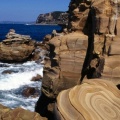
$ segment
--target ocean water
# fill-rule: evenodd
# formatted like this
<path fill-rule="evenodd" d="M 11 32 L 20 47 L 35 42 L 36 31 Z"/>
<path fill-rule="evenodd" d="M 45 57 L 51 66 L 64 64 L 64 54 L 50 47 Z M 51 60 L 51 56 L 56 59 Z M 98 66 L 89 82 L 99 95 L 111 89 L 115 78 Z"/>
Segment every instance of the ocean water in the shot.
<path fill-rule="evenodd" d="M 20 64 L 12 64 L 4 63 L 0 62 L 0 104 L 2 104 L 11 108 L 21 107 L 29 110 L 34 111 L 35 105 L 38 99 L 38 97 L 34 98 L 30 97 L 29 98 L 25 97 L 22 95 L 22 91 L 29 86 L 30 87 L 34 87 L 39 89 L 39 94 L 40 96 L 41 83 L 40 81 L 36 82 L 31 81 L 32 77 L 36 76 L 38 74 L 42 76 L 43 76 L 43 65 L 39 64 L 41 63 L 37 63 L 34 61 L 27 61 L 27 62 Z M 14 24 L 0 24 L 0 40 L 6 39 L 5 38 L 5 36 L 9 29 L 15 29 L 18 34 L 30 35 L 32 38 L 38 41 L 41 41 L 46 34 L 50 34 L 51 33 L 53 29 L 59 30 L 62 28 L 58 26 L 50 26 L 44 25 L 46 26 L 40 25 L 32 25 Z M 3 74 L 4 70 L 5 71 L 8 70 L 12 71 L 12 73 L 10 74 Z"/>
<path fill-rule="evenodd" d="M 32 39 L 36 40 L 37 41 L 42 41 L 45 35 L 47 34 L 51 34 L 54 29 L 60 31 L 61 29 L 61 27 L 56 25 L 34 25 L 30 24 L 32 25 L 28 24 L 0 24 L 0 41 L 4 40 L 5 39 L 5 35 L 9 32 L 10 29 L 15 29 L 16 33 L 26 35 L 30 35 Z"/>
<path fill-rule="evenodd" d="M 40 81 L 36 82 L 31 81 L 32 77 L 36 76 L 38 74 L 42 76 L 43 76 L 42 70 L 43 72 L 43 66 L 40 64 L 38 64 L 33 61 L 32 62 L 28 61 L 28 62 L 21 64 L 16 64 L 0 63 L 0 104 L 2 104 L 11 108 L 15 108 L 20 106 L 21 107 L 29 110 L 34 111 L 35 104 L 38 98 L 39 97 L 35 98 L 29 97 L 30 98 L 25 97 L 22 95 L 22 91 L 29 86 L 30 87 L 34 87 L 39 89 L 40 91 L 41 83 Z M 10 74 L 4 74 L 2 73 L 6 70 L 14 71 Z"/>

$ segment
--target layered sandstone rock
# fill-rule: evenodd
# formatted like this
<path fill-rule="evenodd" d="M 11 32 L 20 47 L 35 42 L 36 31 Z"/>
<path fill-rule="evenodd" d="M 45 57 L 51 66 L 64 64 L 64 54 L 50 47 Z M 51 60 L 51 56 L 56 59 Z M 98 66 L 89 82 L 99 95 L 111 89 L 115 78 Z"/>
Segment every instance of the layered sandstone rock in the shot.
<path fill-rule="evenodd" d="M 118 73 L 119 67 L 119 61 L 115 59 L 120 57 L 119 56 L 119 45 L 118 41 L 119 41 L 118 33 L 119 29 L 117 26 L 119 19 L 118 14 L 119 16 L 119 1 L 117 2 L 109 0 L 105 1 L 104 0 L 96 1 L 98 0 L 92 1 L 79 1 L 71 0 L 69 7 L 69 14 L 70 12 L 69 18 L 68 31 L 66 34 L 60 33 L 62 34 L 55 35 L 45 43 L 48 47 L 50 52 L 49 57 L 45 62 L 44 73 L 42 89 L 43 93 L 49 97 L 53 98 L 57 97 L 56 96 L 61 90 L 69 88 L 79 83 L 85 78 L 89 79 L 94 78 L 100 78 L 100 77 L 108 79 L 113 79 L 114 84 L 119 84 L 120 82 Z M 114 66 L 110 66 L 114 64 Z"/>
<path fill-rule="evenodd" d="M 13 110 L 1 105 L 0 106 L 0 120 L 43 120 L 45 119 L 41 118 L 39 114 L 34 112 L 31 112 L 27 110 L 21 109 L 23 108 L 19 108 L 13 109 Z"/>
<path fill-rule="evenodd" d="M 62 36 L 56 36 L 51 39 L 48 44 L 49 44 L 51 50 L 50 57 L 50 58 L 46 60 L 46 63 L 44 68 L 43 83 L 42 89 L 45 94 L 50 97 L 55 98 L 55 97 L 58 93 L 60 91 L 67 88 L 71 87 L 79 82 L 79 79 L 81 76 L 82 67 L 84 63 L 84 61 L 86 54 L 88 42 L 88 38 L 86 35 L 77 33 L 73 33 Z M 49 89 L 49 91 L 46 91 L 46 89 Z"/>
<path fill-rule="evenodd" d="M 112 82 L 107 81 L 103 80 L 96 79 L 94 80 L 87 80 L 82 83 L 84 84 L 78 85 L 70 89 L 62 91 L 58 96 L 57 99 L 57 103 L 55 107 L 56 120 L 104 120 L 119 120 L 120 118 L 120 92 Z"/>
<path fill-rule="evenodd" d="M 62 33 L 58 35 L 50 36 L 49 37 L 46 42 L 44 42 L 46 46 L 50 52 L 49 56 L 46 57 L 43 78 L 42 91 L 43 95 L 47 97 L 48 101 L 55 98 L 59 93 L 61 91 L 65 89 L 70 88 L 80 83 L 84 82 L 85 79 L 100 78 L 114 82 L 111 84 L 120 85 L 119 66 L 120 49 L 119 48 L 119 16 L 120 10 L 119 12 L 120 0 L 93 0 L 95 1 L 89 0 L 71 0 L 69 7 L 69 21 L 67 31 L 66 33 Z M 88 90 L 88 94 L 92 94 L 90 93 L 96 91 L 96 86 L 100 87 L 98 91 L 102 90 L 107 93 L 107 89 L 104 85 L 100 85 L 96 85 L 94 89 Z M 68 100 L 68 93 L 63 93 L 66 97 L 64 101 Z M 100 81 L 104 83 L 104 81 L 100 79 L 96 80 L 99 84 Z M 116 114 L 119 119 L 119 111 L 116 110 Z M 69 110 L 68 101 L 68 105 L 66 102 L 66 110 Z M 62 97 L 58 97 L 58 102 L 64 98 Z M 47 103 L 43 106 L 48 106 L 49 102 L 45 102 Z M 118 99 L 114 95 L 112 99 Z M 97 117 L 93 115 L 94 120 Z M 71 111 L 67 111 L 71 113 L 70 118 L 72 115 Z M 107 84 L 105 81 L 105 84 L 109 85 L 109 81 Z M 81 117 L 82 120 L 87 119 Z M 64 108 L 64 104 L 61 108 L 62 109 Z M 89 113 L 86 113 L 86 116 L 89 115 Z M 104 97 L 108 96 L 106 93 Z M 90 102 L 89 99 L 86 104 Z M 82 85 L 85 87 L 87 84 Z M 110 93 L 111 95 L 111 91 L 109 88 Z M 110 100 L 106 101 L 109 103 Z M 81 88 L 80 92 L 83 90 Z M 106 117 L 104 115 L 103 119 Z M 98 110 L 96 109 L 95 113 Z M 102 115 L 99 115 L 98 118 Z M 116 107 L 113 105 L 112 103 L 113 107 Z M 93 119 L 90 117 L 91 120 Z M 79 103 L 78 106 L 79 108 Z M 114 109 L 119 109 L 119 108 Z M 68 118 L 68 113 L 67 116 Z M 111 118 L 112 120 L 112 115 Z"/>
<path fill-rule="evenodd" d="M 91 0 L 71 0 L 71 1 L 69 5 L 69 16 L 68 29 L 71 31 L 83 31 L 84 26 L 85 27 L 88 16 L 88 14 L 90 10 Z"/>
<path fill-rule="evenodd" d="M 46 60 L 46 63 L 44 69 L 43 81 L 42 90 L 44 93 L 46 95 L 51 98 L 55 98 L 56 96 L 61 90 L 69 88 L 79 83 L 80 79 L 82 76 L 82 70 L 84 65 L 84 61 L 85 59 L 88 46 L 88 36 L 83 33 L 82 30 L 86 21 L 89 10 L 88 7 L 87 7 L 79 12 L 75 10 L 74 14 L 70 13 L 74 11 L 72 7 L 73 2 L 71 2 L 70 5 L 70 9 L 69 27 L 68 31 L 72 31 L 72 33 L 68 32 L 64 32 L 54 37 L 48 41 L 47 40 L 47 45 L 48 45 L 50 49 L 49 50 L 50 52 L 49 59 Z M 71 24 L 73 23 L 73 16 L 75 20 L 82 21 L 80 22 L 75 22 L 75 24 Z M 88 6 L 90 6 L 90 3 L 88 3 Z M 78 10 L 78 6 L 76 6 L 77 8 Z M 82 23 L 82 26 L 78 26 L 81 25 Z M 84 19 L 83 17 L 84 14 Z"/>
<path fill-rule="evenodd" d="M 6 39 L 1 42 L 0 45 L 0 61 L 7 62 L 20 62 L 25 61 L 31 56 L 33 51 L 34 51 L 35 47 L 34 45 L 34 41 L 31 40 L 30 36 L 28 36 L 17 34 L 16 35 L 15 30 L 11 29 L 7 35 L 6 34 Z"/>
<path fill-rule="evenodd" d="M 101 74 L 100 77 L 107 79 L 111 81 L 115 84 L 120 84 L 120 81 L 118 73 L 119 69 L 119 60 L 118 60 L 120 56 L 119 55 L 119 50 L 120 50 L 118 46 L 119 44 L 119 24 L 119 7 L 120 1 L 118 0 L 116 1 L 112 0 L 108 0 L 104 1 L 100 0 L 102 1 L 95 1 L 92 6 L 94 7 L 96 14 L 96 32 L 94 36 L 94 48 L 93 55 L 98 55 L 96 56 L 100 59 L 100 62 L 99 61 L 98 62 L 98 67 L 95 68 L 95 71 L 97 71 L 100 66 L 104 69 L 99 70 L 101 71 L 100 74 Z M 103 63 L 104 60 L 104 65 L 100 63 L 101 61 Z"/>

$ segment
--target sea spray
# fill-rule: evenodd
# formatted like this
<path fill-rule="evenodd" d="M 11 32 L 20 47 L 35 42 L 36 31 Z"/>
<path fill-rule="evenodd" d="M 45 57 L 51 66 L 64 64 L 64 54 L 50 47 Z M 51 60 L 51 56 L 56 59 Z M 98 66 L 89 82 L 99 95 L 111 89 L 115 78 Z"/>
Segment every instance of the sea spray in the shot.
<path fill-rule="evenodd" d="M 43 75 L 42 70 L 43 72 L 43 66 L 40 64 L 38 64 L 33 61 L 32 62 L 28 61 L 28 62 L 21 64 L 16 64 L 0 63 L 0 104 L 2 104 L 11 108 L 20 107 L 22 107 L 29 110 L 34 111 L 35 104 L 38 99 L 38 97 L 36 98 L 30 98 L 32 97 L 27 98 L 22 96 L 22 90 L 28 86 L 31 86 L 39 89 L 40 92 L 41 82 L 35 82 L 31 81 L 32 77 L 37 76 L 35 75 L 40 74 L 42 77 Z M 12 71 L 9 75 L 9 73 L 4 74 L 2 73 L 6 70 Z"/>

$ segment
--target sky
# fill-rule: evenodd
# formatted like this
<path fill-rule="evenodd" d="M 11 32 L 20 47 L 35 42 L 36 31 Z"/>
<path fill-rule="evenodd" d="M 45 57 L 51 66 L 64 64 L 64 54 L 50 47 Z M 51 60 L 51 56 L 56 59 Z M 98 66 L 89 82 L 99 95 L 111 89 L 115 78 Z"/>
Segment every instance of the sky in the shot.
<path fill-rule="evenodd" d="M 36 21 L 37 18 L 39 14 L 48 13 L 48 12 L 57 11 L 67 11 L 68 9 L 68 5 L 69 7 L 70 0 L 0 0 L 0 21 Z"/>

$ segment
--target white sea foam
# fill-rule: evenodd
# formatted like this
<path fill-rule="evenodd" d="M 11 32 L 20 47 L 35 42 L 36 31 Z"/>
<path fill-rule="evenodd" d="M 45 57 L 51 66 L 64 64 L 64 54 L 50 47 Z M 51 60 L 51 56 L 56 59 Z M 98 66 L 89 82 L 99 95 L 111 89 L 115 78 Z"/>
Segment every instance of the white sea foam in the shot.
<path fill-rule="evenodd" d="M 32 77 L 36 76 L 37 74 L 41 74 L 39 75 L 43 76 L 43 66 L 34 62 L 27 62 L 23 64 L 12 64 L 0 63 L 0 103 L 11 108 L 19 107 L 19 106 L 26 109 L 33 111 L 34 111 L 35 104 L 38 99 L 38 97 L 36 98 L 26 98 L 21 95 L 21 93 L 25 86 L 29 86 L 36 87 L 40 89 L 41 85 L 41 82 L 35 82 L 31 81 Z M 3 74 L 3 70 L 4 72 L 5 70 L 9 70 L 13 72 L 10 74 Z"/>
<path fill-rule="evenodd" d="M 29 98 L 25 98 L 21 96 L 16 96 L 11 94 L 7 94 L 5 98 L 4 99 L 0 99 L 0 100 L 2 104 L 11 108 L 21 107 L 27 110 L 29 110 L 34 111 L 35 107 L 35 104 L 38 99 L 38 97 L 34 98 L 30 97 Z"/>
<path fill-rule="evenodd" d="M 41 72 L 41 70 L 37 70 L 35 71 L 33 73 L 33 71 L 21 73 L 19 73 L 8 75 L 4 78 L 0 80 L 0 90 L 9 90 L 18 88 L 23 85 L 30 84 L 34 83 L 31 81 L 29 80 L 31 80 L 33 76 L 35 76 Z"/>
<path fill-rule="evenodd" d="M 3 75 L 0 76 L 0 90 L 9 90 L 18 88 L 23 85 L 30 84 L 34 83 L 33 82 L 29 80 L 33 79 L 31 78 L 37 75 L 38 74 L 40 74 L 42 76 L 43 67 L 40 65 L 36 66 L 38 65 L 36 63 L 32 63 L 28 62 L 26 63 L 22 65 L 21 64 L 21 68 L 19 65 L 16 65 L 15 70 L 18 69 L 19 69 L 18 73 L 15 73 Z M 11 68 L 14 69 L 14 66 L 10 66 L 9 69 Z"/>

